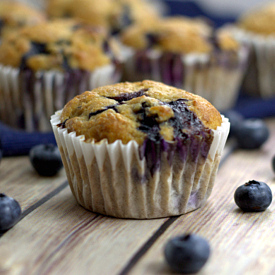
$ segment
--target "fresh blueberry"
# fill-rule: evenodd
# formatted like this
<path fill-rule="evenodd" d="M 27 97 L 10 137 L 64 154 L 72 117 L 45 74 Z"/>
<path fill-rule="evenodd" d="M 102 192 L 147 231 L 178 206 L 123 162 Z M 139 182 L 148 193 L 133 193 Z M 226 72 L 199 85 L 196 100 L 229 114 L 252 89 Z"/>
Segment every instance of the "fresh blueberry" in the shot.
<path fill-rule="evenodd" d="M 272 165 L 273 171 L 275 174 L 275 156 L 273 156 L 272 161 Z"/>
<path fill-rule="evenodd" d="M 166 260 L 173 271 L 181 273 L 195 273 L 199 271 L 204 265 L 208 259 L 210 255 L 210 247 L 208 241 L 201 237 L 197 235 L 193 234 L 185 234 L 187 235 L 178 236 L 169 240 L 166 245 L 164 252 Z"/>
<path fill-rule="evenodd" d="M 232 110 L 228 110 L 223 113 L 224 116 L 229 119 L 230 125 L 230 129 L 229 136 L 234 136 L 238 127 L 240 123 L 242 123 L 244 119 L 242 115 L 236 111 Z"/>
<path fill-rule="evenodd" d="M 253 180 L 252 180 L 238 187 L 235 192 L 234 197 L 235 202 L 243 211 L 248 212 L 258 212 L 263 211 L 268 208 L 272 201 L 272 193 L 270 188 L 266 183 Z"/>
<path fill-rule="evenodd" d="M 40 145 L 34 146 L 30 151 L 29 155 L 30 159 L 32 165 L 39 175 L 44 176 L 52 176 L 56 175 L 63 166 L 60 153 L 57 146 L 56 146 L 52 144 L 42 144 Z"/>
<path fill-rule="evenodd" d="M 4 231 L 7 230 L 13 226 L 19 221 L 21 214 L 21 208 L 19 203 L 14 199 L 5 195 L 6 194 L 0 193 L 0 231 Z"/>
<path fill-rule="evenodd" d="M 245 149 L 256 149 L 262 146 L 269 136 L 269 130 L 265 123 L 262 120 L 258 119 L 247 119 L 242 121 L 237 127 L 235 134 L 236 139 L 238 144 L 240 148 Z"/>

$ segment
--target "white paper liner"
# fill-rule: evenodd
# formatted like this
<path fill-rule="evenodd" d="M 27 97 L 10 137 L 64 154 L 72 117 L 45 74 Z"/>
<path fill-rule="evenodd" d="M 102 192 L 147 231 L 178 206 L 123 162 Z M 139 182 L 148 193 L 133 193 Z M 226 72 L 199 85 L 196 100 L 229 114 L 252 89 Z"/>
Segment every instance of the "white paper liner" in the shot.
<path fill-rule="evenodd" d="M 251 53 L 255 55 L 256 59 L 255 62 L 250 62 L 250 70 L 256 72 L 256 75 L 254 75 L 248 79 L 249 83 L 245 84 L 245 91 L 250 94 L 262 97 L 263 98 L 270 98 L 275 96 L 275 57 L 275 35 L 266 36 L 255 34 L 241 29 L 236 27 L 231 26 L 227 27 L 230 29 L 236 40 L 243 44 L 247 45 L 251 47 Z M 250 84 L 255 82 L 255 76 L 258 84 Z M 258 90 L 253 89 L 253 85 L 256 89 Z"/>
<path fill-rule="evenodd" d="M 135 50 L 121 44 L 124 63 L 123 78 L 124 81 L 141 81 L 145 79 L 148 79 L 157 81 L 180 88 L 199 95 L 211 102 L 220 112 L 231 108 L 235 105 L 238 95 L 239 89 L 241 85 L 245 71 L 245 65 L 248 55 L 248 51 L 246 47 L 240 47 L 240 48 L 236 56 L 236 61 L 233 68 L 227 68 L 225 65 L 218 62 L 209 62 L 211 57 L 207 54 L 192 54 L 182 55 L 181 60 L 184 67 L 184 74 L 180 81 L 176 80 L 169 84 L 161 75 L 161 67 L 164 66 L 159 63 L 159 58 L 161 57 L 161 53 L 155 50 L 147 50 L 146 54 L 150 61 L 152 69 L 150 73 L 141 74 L 135 64 L 136 63 Z M 225 53 L 218 53 L 215 58 L 222 59 Z M 170 69 L 177 71 L 177 68 L 175 67 Z"/>
<path fill-rule="evenodd" d="M 188 158 L 184 163 L 174 157 L 171 167 L 164 153 L 161 160 L 161 168 L 155 172 L 153 176 L 146 180 L 142 176 L 138 177 L 133 176 L 133 172 L 139 172 L 138 175 L 146 175 L 146 160 L 139 157 L 139 146 L 134 140 L 125 145 L 119 140 L 109 145 L 105 139 L 99 143 L 86 143 L 83 136 L 76 136 L 75 132 L 68 133 L 67 129 L 59 127 L 61 110 L 51 117 L 51 122 L 55 136 L 62 158 L 71 190 L 79 204 L 89 210 L 103 214 L 123 218 L 149 219 L 183 214 L 194 210 L 202 206 L 210 195 L 212 190 L 220 159 L 228 135 L 230 124 L 228 119 L 223 117 L 222 125 L 214 131 L 214 138 L 206 161 L 202 156 L 195 164 Z"/>
<path fill-rule="evenodd" d="M 47 132 L 52 130 L 49 120 L 51 115 L 57 110 L 61 108 L 73 97 L 87 90 L 91 90 L 97 87 L 115 83 L 120 80 L 120 73 L 116 69 L 115 65 L 111 64 L 95 69 L 93 72 L 87 73 L 87 80 L 74 83 L 68 87 L 68 82 L 71 79 L 66 79 L 66 74 L 57 71 L 39 72 L 35 73 L 35 78 L 32 82 L 33 88 L 30 90 L 24 87 L 20 81 L 19 69 L 9 67 L 0 65 L 0 120 L 12 127 L 23 129 L 30 132 L 34 131 Z"/>

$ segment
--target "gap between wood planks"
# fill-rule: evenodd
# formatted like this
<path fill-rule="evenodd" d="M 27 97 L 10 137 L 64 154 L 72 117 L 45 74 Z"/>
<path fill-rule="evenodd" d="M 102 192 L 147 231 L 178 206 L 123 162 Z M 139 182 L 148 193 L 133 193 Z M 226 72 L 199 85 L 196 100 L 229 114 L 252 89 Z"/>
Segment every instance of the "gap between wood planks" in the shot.
<path fill-rule="evenodd" d="M 136 264 L 141 258 L 152 246 L 165 231 L 177 220 L 179 216 L 175 216 L 170 218 L 161 226 L 159 228 L 145 244 L 135 253 L 128 263 L 122 270 L 119 274 L 122 275 L 128 274 L 128 273 Z M 22 214 L 19 222 L 32 212 L 58 194 L 68 186 L 68 183 L 66 179 L 61 185 L 45 196 L 28 208 L 22 212 Z M 221 167 L 228 158 L 237 148 L 236 144 L 234 143 L 229 143 L 222 157 L 220 164 Z M 4 232 L 0 232 L 0 238 L 4 235 L 6 231 Z"/>
<path fill-rule="evenodd" d="M 169 227 L 171 225 L 181 216 L 175 216 L 168 219 L 153 235 L 134 255 L 129 261 L 127 265 L 123 268 L 119 275 L 125 275 L 129 273 L 130 271 L 147 251 L 148 251 L 157 240 Z M 232 153 L 238 148 L 236 142 L 233 141 L 229 146 L 228 144 L 228 150 L 224 153 L 220 162 L 219 167 L 221 167 Z"/>

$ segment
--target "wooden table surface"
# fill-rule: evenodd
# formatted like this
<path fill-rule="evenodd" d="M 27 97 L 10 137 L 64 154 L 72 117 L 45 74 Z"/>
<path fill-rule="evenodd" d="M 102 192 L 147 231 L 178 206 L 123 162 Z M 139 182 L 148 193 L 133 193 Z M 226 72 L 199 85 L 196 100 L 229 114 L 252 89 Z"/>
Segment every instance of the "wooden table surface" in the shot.
<path fill-rule="evenodd" d="M 234 145 L 229 142 L 225 149 L 212 194 L 206 205 L 200 209 L 188 214 L 176 217 L 148 220 L 136 220 L 116 219 L 89 212 L 78 205 L 72 195 L 66 180 L 64 169 L 58 176 L 51 178 L 44 178 L 37 175 L 32 168 L 28 157 L 20 157 L 4 158 L 0 165 L 0 191 L 18 200 L 22 208 L 22 219 L 11 229 L 0 237 L 0 274 L 101 274 L 170 274 L 171 272 L 164 259 L 163 248 L 168 239 L 174 236 L 185 233 L 196 233 L 206 238 L 211 246 L 211 255 L 207 263 L 198 274 L 255 274 L 259 275 L 268 274 L 275 274 L 275 200 L 266 211 L 259 213 L 245 213 L 239 210 L 235 204 L 233 198 L 234 191 L 240 185 L 252 179 L 263 181 L 267 183 L 275 194 L 275 175 L 272 170 L 271 160 L 275 152 L 275 118 L 266 120 L 272 135 L 261 149 L 250 151 L 234 149 Z"/>

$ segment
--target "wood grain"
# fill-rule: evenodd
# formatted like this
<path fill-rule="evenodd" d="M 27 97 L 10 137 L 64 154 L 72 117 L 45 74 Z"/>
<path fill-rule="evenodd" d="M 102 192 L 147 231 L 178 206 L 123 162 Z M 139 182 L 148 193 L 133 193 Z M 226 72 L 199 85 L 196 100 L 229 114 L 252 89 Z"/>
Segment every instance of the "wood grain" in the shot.
<path fill-rule="evenodd" d="M 5 158 L 1 161 L 0 168 L 0 192 L 12 197 L 17 200 L 20 204 L 23 211 L 30 207 L 41 199 L 48 194 L 53 191 L 66 181 L 66 176 L 63 168 L 58 175 L 53 177 L 42 177 L 37 174 L 32 167 L 28 157 L 24 156 L 25 157 L 11 157 Z"/>
<path fill-rule="evenodd" d="M 268 121 L 271 131 L 271 136 L 269 140 L 260 150 L 250 151 L 239 150 L 230 155 L 219 170 L 213 192 L 206 206 L 194 212 L 178 217 L 164 219 L 144 220 L 131 220 L 111 218 L 87 211 L 78 205 L 72 195 L 68 186 L 61 187 L 65 180 L 64 170 L 57 177 L 49 178 L 39 177 L 32 169 L 27 157 L 5 158 L 0 165 L 0 190 L 16 198 L 21 203 L 23 210 L 32 208 L 20 222 L 0 238 L 0 274 L 8 275 L 13 274 L 97 274 L 167 274 L 171 273 L 163 258 L 163 248 L 168 239 L 176 235 L 188 232 L 200 234 L 209 240 L 212 249 L 211 258 L 199 274 L 275 274 L 274 254 L 275 250 L 274 236 L 275 216 L 274 217 L 275 202 L 267 211 L 260 213 L 244 213 L 237 208 L 233 200 L 233 194 L 236 187 L 251 179 L 261 180 L 267 182 L 275 194 L 275 182 L 274 175 L 271 169 L 271 158 L 275 152 L 275 119 Z M 224 152 L 230 154 L 230 145 Z M 46 200 L 48 194 L 54 194 Z M 37 204 L 41 200 L 45 203 Z"/>
<path fill-rule="evenodd" d="M 268 122 L 271 132 L 271 136 L 266 144 L 259 150 L 247 151 L 243 150 L 239 150 L 232 154 L 224 164 L 218 174 L 213 192 L 206 206 L 194 212 L 179 217 L 155 243 L 148 252 L 138 263 L 130 274 L 170 274 L 171 272 L 165 262 L 163 255 L 164 246 L 168 239 L 174 236 L 186 233 L 195 233 L 204 237 L 209 241 L 212 248 L 211 258 L 199 274 L 270 274 L 275 274 L 275 233 L 274 229 L 275 225 L 275 201 L 265 212 L 255 213 L 245 213 L 238 209 L 233 200 L 234 192 L 237 187 L 249 180 L 255 179 L 266 182 L 271 188 L 274 195 L 275 193 L 275 181 L 274 174 L 271 167 L 271 159 L 275 152 L 275 125 L 273 120 Z"/>
<path fill-rule="evenodd" d="M 30 214 L 0 239 L 0 274 L 12 274 L 16 272 L 20 274 L 111 274 L 117 273 L 142 244 L 159 228 L 166 219 L 146 220 L 127 220 L 111 218 L 99 215 L 89 212 L 77 205 L 68 187 L 59 194 Z"/>

